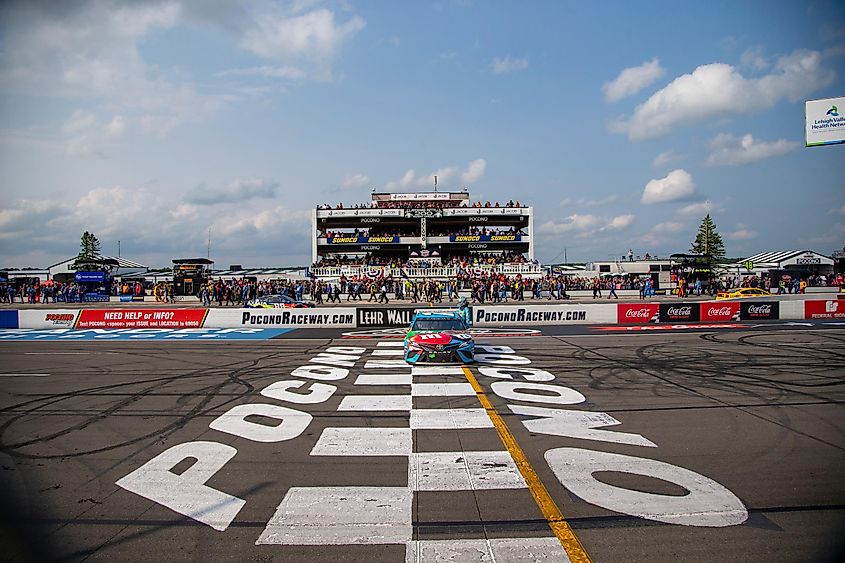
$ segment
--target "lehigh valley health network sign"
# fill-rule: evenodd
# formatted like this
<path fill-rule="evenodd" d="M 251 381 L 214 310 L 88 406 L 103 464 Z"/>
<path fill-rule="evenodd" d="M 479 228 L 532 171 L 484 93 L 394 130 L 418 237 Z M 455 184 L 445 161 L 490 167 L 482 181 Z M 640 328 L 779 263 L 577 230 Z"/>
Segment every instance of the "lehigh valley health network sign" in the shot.
<path fill-rule="evenodd" d="M 806 101 L 805 105 L 806 129 L 806 147 L 814 146 L 845 143 L 845 97 Z"/>

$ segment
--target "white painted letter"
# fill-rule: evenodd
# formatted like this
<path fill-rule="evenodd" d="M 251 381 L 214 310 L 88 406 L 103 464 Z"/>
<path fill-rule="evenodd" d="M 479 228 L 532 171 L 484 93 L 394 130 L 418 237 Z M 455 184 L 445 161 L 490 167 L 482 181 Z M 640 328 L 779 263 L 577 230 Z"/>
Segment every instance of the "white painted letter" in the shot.
<path fill-rule="evenodd" d="M 531 363 L 530 359 L 513 354 L 475 354 L 474 358 L 477 362 L 482 363 L 506 365 L 526 365 Z"/>
<path fill-rule="evenodd" d="M 484 345 L 476 344 L 475 350 L 481 350 L 487 353 L 494 354 L 513 354 L 515 353 L 514 349 L 510 348 L 509 346 L 499 345 Z"/>
<path fill-rule="evenodd" d="M 261 391 L 261 395 L 278 400 L 291 402 L 299 404 L 316 404 L 324 402 L 333 395 L 337 388 L 336 386 L 319 383 L 311 383 L 307 390 L 307 393 L 296 393 L 288 390 L 302 387 L 307 382 L 298 380 L 284 381 L 276 382 L 266 387 Z"/>
<path fill-rule="evenodd" d="M 329 353 L 346 354 L 355 355 L 361 356 L 366 350 L 366 348 L 360 347 L 330 347 L 325 350 Z"/>
<path fill-rule="evenodd" d="M 507 400 L 515 400 L 529 402 L 534 402 L 556 404 L 577 404 L 586 401 L 586 398 L 580 393 L 571 388 L 554 385 L 538 383 L 525 383 L 505 381 L 498 381 L 491 384 L 491 388 L 496 395 Z M 520 391 L 521 389 L 543 391 L 553 393 L 553 395 L 544 394 L 524 393 Z"/>
<path fill-rule="evenodd" d="M 599 428 L 621 424 L 616 419 L 606 413 L 598 412 L 590 412 L 517 405 L 508 405 L 509 409 L 516 414 L 542 418 L 523 421 L 523 425 L 530 431 L 550 435 L 634 445 L 648 447 L 658 447 L 654 443 L 640 435 L 606 430 L 595 430 Z"/>
<path fill-rule="evenodd" d="M 292 376 L 320 380 L 338 380 L 343 379 L 348 375 L 349 370 L 344 368 L 321 365 L 306 365 L 294 369 L 291 373 Z"/>
<path fill-rule="evenodd" d="M 237 453 L 236 449 L 228 445 L 206 441 L 197 441 L 180 444 L 169 448 L 128 475 L 117 481 L 116 485 L 220 531 L 225 531 L 245 504 L 244 500 L 210 487 L 204 484 Z M 172 473 L 171 469 L 184 460 L 193 458 L 197 461 L 181 474 Z"/>
<path fill-rule="evenodd" d="M 259 442 L 278 442 L 292 439 L 298 437 L 307 427 L 312 419 L 310 414 L 292 409 L 274 405 L 257 403 L 240 405 L 234 407 L 210 423 L 209 428 Z M 273 426 L 247 421 L 247 416 L 262 416 L 281 420 L 280 424 Z"/>
<path fill-rule="evenodd" d="M 496 367 L 485 366 L 477 368 L 481 374 L 490 377 L 504 379 L 513 379 L 514 376 L 520 376 L 529 381 L 550 381 L 555 379 L 555 376 L 546 370 L 528 367 Z"/>
<path fill-rule="evenodd" d="M 624 455 L 573 448 L 557 448 L 546 452 L 545 459 L 562 485 L 585 501 L 610 510 L 664 523 L 706 527 L 723 527 L 741 524 L 748 518 L 747 510 L 741 501 L 730 491 L 718 483 L 695 472 L 663 462 Z M 594 473 L 608 471 L 626 473 L 651 477 L 672 483 L 688 490 L 688 495 L 674 496 L 631 490 L 601 482 L 594 477 Z"/>

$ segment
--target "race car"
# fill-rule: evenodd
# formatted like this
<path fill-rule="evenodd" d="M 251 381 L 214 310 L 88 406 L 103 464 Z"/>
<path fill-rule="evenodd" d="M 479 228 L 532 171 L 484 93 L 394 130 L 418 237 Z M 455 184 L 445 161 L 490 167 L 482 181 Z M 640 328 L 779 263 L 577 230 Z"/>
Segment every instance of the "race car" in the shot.
<path fill-rule="evenodd" d="M 311 308 L 316 307 L 314 303 L 296 300 L 290 297 L 279 294 L 277 295 L 269 295 L 256 298 L 249 301 L 246 306 L 249 308 Z"/>
<path fill-rule="evenodd" d="M 471 335 L 467 332 L 468 326 L 463 313 L 459 311 L 449 311 L 447 312 L 417 312 L 412 319 L 408 332 L 404 340 L 404 358 L 407 363 L 414 364 L 422 362 L 459 363 L 469 363 L 474 362 L 474 352 L 475 344 Z"/>
<path fill-rule="evenodd" d="M 726 299 L 739 298 L 752 297 L 771 296 L 770 292 L 764 289 L 758 288 L 740 288 L 736 289 L 724 291 L 719 291 L 716 295 L 716 299 Z"/>

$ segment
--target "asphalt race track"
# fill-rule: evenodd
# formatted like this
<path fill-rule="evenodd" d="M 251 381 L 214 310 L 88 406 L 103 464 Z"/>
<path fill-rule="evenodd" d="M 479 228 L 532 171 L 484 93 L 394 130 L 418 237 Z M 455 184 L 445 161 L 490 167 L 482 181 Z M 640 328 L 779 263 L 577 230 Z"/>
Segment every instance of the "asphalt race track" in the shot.
<path fill-rule="evenodd" d="M 214 342 L 172 341 L 0 341 L 0 480 L 4 560 L 369 561 L 431 561 L 452 556 L 456 561 L 564 561 L 590 558 L 594 561 L 841 561 L 845 523 L 845 327 L 791 327 L 787 330 L 672 330 L 626 334 L 587 332 L 557 335 L 478 337 L 484 364 L 413 371 L 403 365 L 397 339 L 340 338 L 341 333 L 295 331 L 275 340 Z"/>

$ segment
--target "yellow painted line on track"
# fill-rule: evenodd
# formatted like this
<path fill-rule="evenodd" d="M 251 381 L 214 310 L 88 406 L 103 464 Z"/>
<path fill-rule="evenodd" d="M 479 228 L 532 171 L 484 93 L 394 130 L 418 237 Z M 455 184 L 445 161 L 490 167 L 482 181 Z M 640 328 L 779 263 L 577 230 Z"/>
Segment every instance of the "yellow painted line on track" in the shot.
<path fill-rule="evenodd" d="M 532 466 L 507 426 L 505 422 L 497 412 L 469 368 L 464 366 L 463 371 L 468 381 L 476 393 L 478 399 L 490 418 L 502 441 L 515 462 L 537 504 L 552 530 L 566 552 L 570 560 L 577 563 L 590 563 L 591 559 Z"/>

